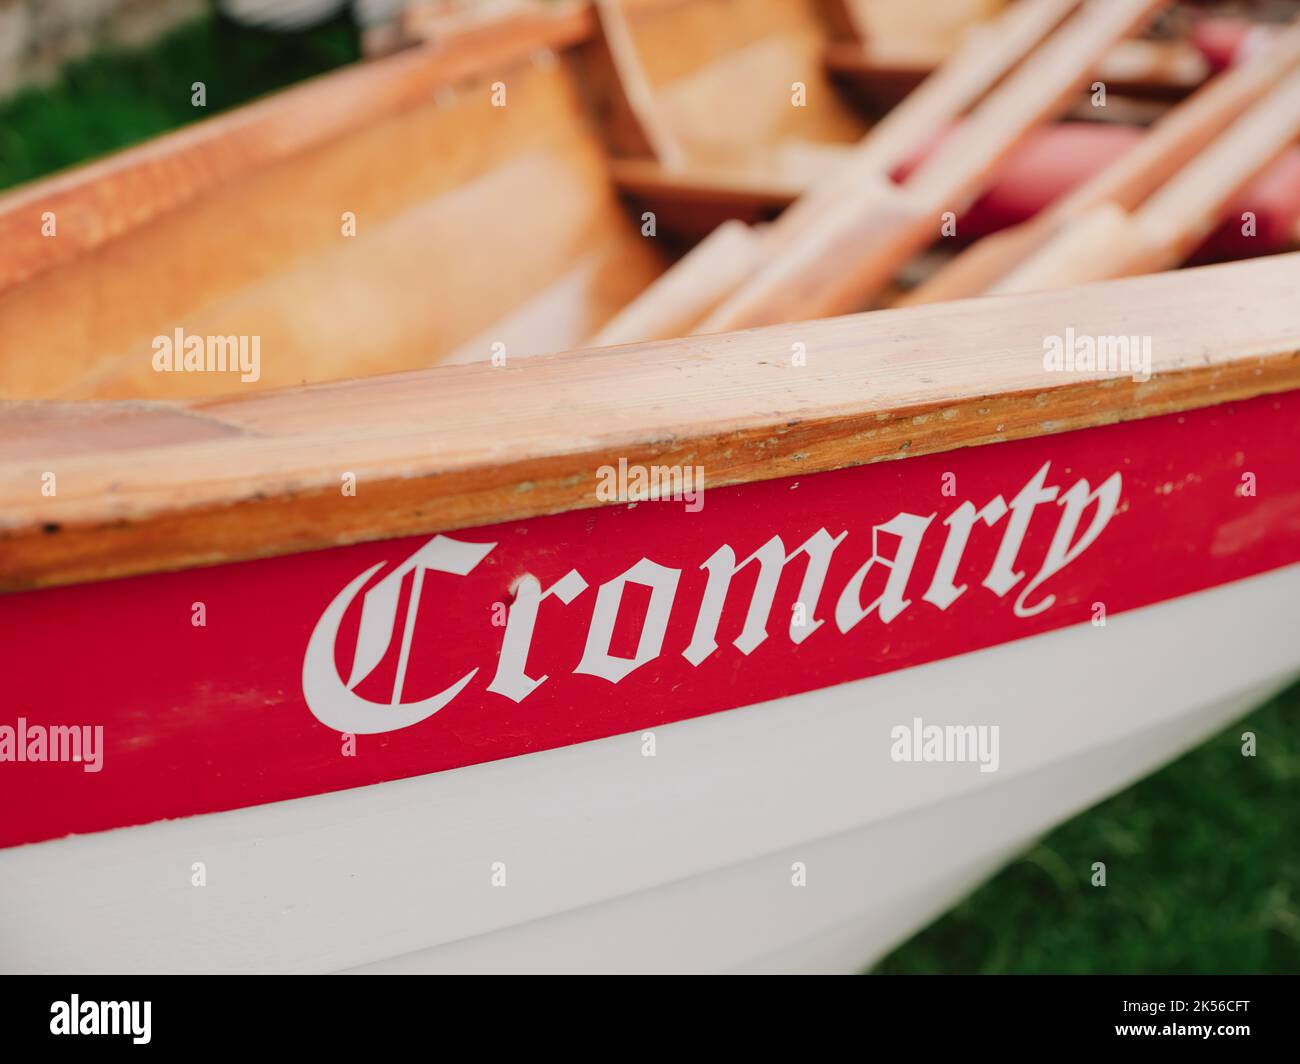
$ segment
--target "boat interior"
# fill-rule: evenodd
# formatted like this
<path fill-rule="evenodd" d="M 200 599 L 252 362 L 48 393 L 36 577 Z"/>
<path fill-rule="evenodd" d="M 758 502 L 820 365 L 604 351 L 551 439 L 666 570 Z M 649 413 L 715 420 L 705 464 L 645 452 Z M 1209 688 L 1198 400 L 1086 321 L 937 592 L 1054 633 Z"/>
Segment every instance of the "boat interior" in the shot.
<path fill-rule="evenodd" d="M 676 261 L 713 233 L 749 241 L 786 206 L 814 188 L 833 190 L 892 112 L 883 105 L 953 57 L 967 31 L 1013 6 L 993 0 L 933 0 L 922 32 L 912 14 L 920 0 L 602 0 L 540 4 L 518 0 L 471 19 L 445 8 L 411 15 L 405 47 L 64 174 L 0 195 L 0 399 L 59 401 L 192 398 L 568 350 L 612 340 L 601 330 L 645 293 L 664 289 Z M 182 334 L 260 338 L 261 375 L 244 384 L 218 373 L 155 373 L 150 356 L 154 340 Z M 1126 64 L 1128 83 L 1174 99 L 1205 79 L 1204 60 L 1184 40 L 1166 36 L 1124 41 L 1105 61 Z M 1029 130 L 1080 101 L 1071 84 L 1060 109 L 1022 117 L 968 176 L 972 188 L 983 183 Z M 947 95 L 957 119 L 1013 76 L 986 61 L 978 91 Z M 1078 4 L 1040 0 L 1050 30 Z M 913 133 L 882 156 L 892 164 L 916 154 Z M 901 262 L 934 240 L 909 238 Z"/>

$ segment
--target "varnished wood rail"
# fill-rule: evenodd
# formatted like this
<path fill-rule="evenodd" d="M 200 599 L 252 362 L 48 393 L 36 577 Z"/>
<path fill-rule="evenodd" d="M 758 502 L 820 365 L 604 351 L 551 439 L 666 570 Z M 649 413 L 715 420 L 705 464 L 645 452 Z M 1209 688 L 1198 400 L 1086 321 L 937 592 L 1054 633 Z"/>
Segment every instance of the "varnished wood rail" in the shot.
<path fill-rule="evenodd" d="M 598 505 L 596 469 L 616 462 L 702 465 L 710 488 L 1079 429 L 1300 388 L 1300 253 L 1069 289 L 900 309 L 736 333 L 521 359 L 502 367 L 477 364 L 223 398 L 170 403 L 8 403 L 0 407 L 0 589 L 14 590 L 312 550 L 353 542 L 453 529 Z M 1145 382 L 1123 372 L 1053 373 L 1044 368 L 1045 342 L 1069 328 L 1078 335 L 1151 337 L 1154 372 Z M 355 497 L 340 491 L 344 473 L 356 476 Z M 51 473 L 58 493 L 44 494 Z"/>

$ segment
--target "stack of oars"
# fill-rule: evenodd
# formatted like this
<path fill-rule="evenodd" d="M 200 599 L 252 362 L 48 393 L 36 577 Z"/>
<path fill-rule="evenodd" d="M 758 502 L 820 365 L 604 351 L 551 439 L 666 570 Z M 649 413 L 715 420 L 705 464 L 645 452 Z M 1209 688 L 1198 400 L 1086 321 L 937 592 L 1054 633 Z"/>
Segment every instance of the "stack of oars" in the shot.
<path fill-rule="evenodd" d="M 875 304 L 907 262 L 945 236 L 962 237 L 954 222 L 985 190 L 1001 165 L 1024 140 L 1068 110 L 1116 43 L 1145 26 L 1166 3 L 1155 0 L 1018 0 L 991 22 L 971 32 L 961 47 L 867 134 L 844 163 L 766 227 L 725 222 L 590 339 L 602 345 L 723 331 L 860 310 Z M 1187 259 L 1219 225 L 1241 191 L 1289 150 L 1300 133 L 1300 30 L 1298 24 L 1251 38 L 1251 48 L 1236 48 L 1237 63 L 1169 110 L 1135 145 L 1037 217 L 975 243 L 903 299 L 917 302 L 1055 286 L 1173 268 Z M 926 154 L 900 181 L 891 178 L 925 150 Z M 1256 222 L 1245 216 L 1244 233 Z"/>

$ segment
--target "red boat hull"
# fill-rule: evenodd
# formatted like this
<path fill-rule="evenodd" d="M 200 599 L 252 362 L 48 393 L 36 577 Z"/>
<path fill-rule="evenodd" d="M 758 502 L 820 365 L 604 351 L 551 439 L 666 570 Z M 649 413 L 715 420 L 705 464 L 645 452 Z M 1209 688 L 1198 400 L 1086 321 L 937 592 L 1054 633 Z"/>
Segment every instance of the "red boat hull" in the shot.
<path fill-rule="evenodd" d="M 446 534 L 485 553 L 464 576 L 424 568 L 418 607 L 406 620 L 415 571 L 406 576 L 388 614 L 394 619 L 386 650 L 352 687 L 362 594 L 350 601 L 340 593 L 374 566 L 368 589 L 431 541 L 420 536 L 224 566 L 11 595 L 0 600 L 6 674 L 12 686 L 9 757 L 0 768 L 0 803 L 13 812 L 0 825 L 0 846 L 248 806 L 436 772 L 642 729 L 950 657 L 1219 585 L 1300 560 L 1300 391 L 1176 415 L 807 476 L 708 490 L 697 513 L 672 500 L 608 506 Z M 702 564 L 727 544 L 739 563 L 776 536 L 790 556 L 821 529 L 838 538 L 816 603 L 805 603 L 807 632 L 789 626 L 808 564 L 803 554 L 784 566 L 759 643 L 738 649 L 760 566 L 749 563 L 733 579 L 711 651 L 702 652 L 701 606 L 709 576 Z M 945 581 L 935 578 L 951 536 L 945 520 L 967 502 L 978 512 L 998 496 L 1009 505 L 1037 476 L 1057 496 L 1034 506 L 1013 564 L 1022 577 L 1001 595 L 986 585 L 1019 510 L 973 526 L 946 589 L 964 589 L 941 608 Z M 523 670 L 535 687 L 518 699 L 488 688 L 509 686 L 498 667 L 508 609 L 525 573 L 549 589 L 573 569 L 586 584 L 566 604 L 555 594 L 541 602 Z M 342 622 L 332 644 L 334 683 L 375 733 L 344 736 L 304 695 L 304 656 L 330 604 L 342 602 Z M 1062 496 L 1083 480 L 1091 493 L 1119 474 L 1118 504 L 1088 545 L 1027 595 L 1068 512 Z M 31 737 L 59 726 L 103 726 L 100 768 L 26 758 Z M 411 726 L 385 731 L 412 706 L 457 684 L 474 670 L 453 698 Z M 1067 555 L 1088 534 L 1101 506 L 1093 503 L 1065 539 Z M 907 537 L 890 533 L 899 514 L 915 517 L 917 553 L 907 564 Z M 595 659 L 627 673 L 614 681 L 590 666 Z M 610 630 L 592 632 L 597 603 L 603 603 Z M 625 584 L 616 579 L 646 558 Z M 660 589 L 634 581 L 650 573 Z M 652 621 L 667 610 L 661 636 Z"/>

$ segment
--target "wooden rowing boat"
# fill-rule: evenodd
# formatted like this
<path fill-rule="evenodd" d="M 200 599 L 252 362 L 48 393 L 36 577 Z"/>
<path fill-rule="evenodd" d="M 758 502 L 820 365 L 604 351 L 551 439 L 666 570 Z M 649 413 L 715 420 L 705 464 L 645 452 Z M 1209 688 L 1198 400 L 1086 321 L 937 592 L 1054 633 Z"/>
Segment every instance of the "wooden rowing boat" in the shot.
<path fill-rule="evenodd" d="M 1 926 L 0 968 L 19 971 L 833 970 L 865 964 L 943 910 L 1040 832 L 1185 750 L 1300 674 L 1300 472 L 1292 458 L 1300 416 L 1299 255 L 624 347 L 579 348 L 637 294 L 679 270 L 620 205 L 605 131 L 584 94 L 617 65 L 592 8 L 504 22 L 381 59 L 1 200 L 0 603 L 11 711 L 0 723 L 0 805 Z M 223 338 L 259 340 L 258 380 L 203 364 Z M 872 127 L 893 153 L 916 139 L 896 123 Z M 635 122 L 638 98 L 628 74 L 611 103 Z M 847 158 L 865 172 L 881 142 L 866 139 Z M 29 239 L 51 210 L 59 235 Z"/>

